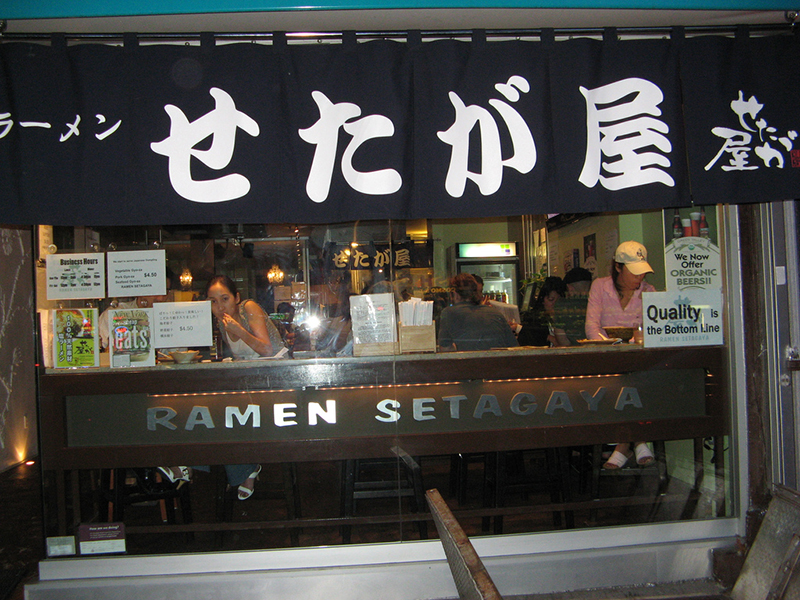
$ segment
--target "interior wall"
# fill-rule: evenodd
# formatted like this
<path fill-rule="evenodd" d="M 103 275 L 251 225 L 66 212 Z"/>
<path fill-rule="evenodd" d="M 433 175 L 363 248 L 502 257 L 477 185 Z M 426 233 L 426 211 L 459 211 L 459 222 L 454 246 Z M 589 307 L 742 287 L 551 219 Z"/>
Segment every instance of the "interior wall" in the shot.
<path fill-rule="evenodd" d="M 550 231 L 548 239 L 548 275 L 562 277 L 571 267 L 582 267 L 592 271 L 594 278 L 608 276 L 611 261 L 619 239 L 619 221 L 615 214 L 584 217 L 574 223 Z"/>
<path fill-rule="evenodd" d="M 505 218 L 499 217 L 483 219 L 450 219 L 446 221 L 432 221 L 431 230 L 434 241 L 434 271 L 437 285 L 448 286 L 447 257 L 447 250 L 455 243 L 481 243 L 494 242 L 521 241 L 521 227 L 519 218 Z"/>
<path fill-rule="evenodd" d="M 36 424 L 36 410 L 34 328 L 34 314 L 32 263 L 32 234 L 30 228 L 16 228 L 0 227 L 0 470 L 6 470 L 24 460 L 38 455 Z"/>
<path fill-rule="evenodd" d="M 648 250 L 648 260 L 655 272 L 647 275 L 647 281 L 660 291 L 665 289 L 664 229 L 662 211 L 661 210 L 624 214 L 613 214 L 590 216 L 549 232 L 548 247 L 548 266 L 550 275 L 563 277 L 570 268 L 577 266 L 586 268 L 592 272 L 595 278 L 604 277 L 610 274 L 610 267 L 617 245 L 623 241 L 632 240 L 640 241 Z"/>

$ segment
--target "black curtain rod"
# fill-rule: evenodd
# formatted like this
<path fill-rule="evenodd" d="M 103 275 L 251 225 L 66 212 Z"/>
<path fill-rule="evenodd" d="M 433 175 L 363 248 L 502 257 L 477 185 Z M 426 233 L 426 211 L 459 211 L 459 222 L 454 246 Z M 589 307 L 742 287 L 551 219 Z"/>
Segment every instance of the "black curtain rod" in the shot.
<path fill-rule="evenodd" d="M 633 27 L 526 29 L 493 29 L 481 30 L 487 38 L 541 38 L 543 31 L 552 31 L 555 37 L 566 38 L 576 36 L 601 36 L 607 31 L 614 29 L 618 36 L 670 36 L 678 27 L 659 26 L 648 27 Z M 169 32 L 133 33 L 137 39 L 143 41 L 199 41 L 203 32 Z M 230 41 L 272 41 L 274 33 L 270 32 L 210 32 L 214 39 Z M 736 35 L 742 26 L 721 25 L 717 26 L 679 26 L 687 35 Z M 67 41 L 121 42 L 127 33 L 118 32 L 114 33 L 61 33 Z M 791 34 L 796 32 L 795 23 L 771 24 L 748 24 L 744 26 L 751 35 Z M 329 41 L 340 41 L 344 36 L 344 32 L 285 32 L 287 41 L 316 40 L 320 42 Z M 6 21 L 0 21 L 0 41 L 50 40 L 55 32 L 39 33 L 12 33 L 6 31 Z M 461 30 L 420 30 L 419 34 L 421 39 L 452 38 L 471 38 L 477 29 Z M 406 30 L 391 31 L 357 31 L 353 34 L 360 39 L 406 39 L 410 32 Z"/>

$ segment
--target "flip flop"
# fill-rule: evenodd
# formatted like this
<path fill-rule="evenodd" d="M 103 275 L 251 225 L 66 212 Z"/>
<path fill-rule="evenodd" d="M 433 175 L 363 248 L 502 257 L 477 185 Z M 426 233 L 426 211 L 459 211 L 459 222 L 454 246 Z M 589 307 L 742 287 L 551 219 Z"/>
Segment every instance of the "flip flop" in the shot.
<path fill-rule="evenodd" d="M 655 459 L 652 453 L 646 443 L 642 442 L 635 445 L 635 452 L 637 464 L 641 466 L 648 466 L 653 463 Z"/>
<path fill-rule="evenodd" d="M 238 486 L 237 495 L 238 499 L 243 501 L 250 498 L 254 492 L 254 488 L 252 489 L 247 487 L 242 484 Z M 257 479 L 262 469 L 261 465 L 258 465 L 255 471 L 250 474 L 247 479 Z"/>
<path fill-rule="evenodd" d="M 604 462 L 603 468 L 609 470 L 616 470 L 623 467 L 634 454 L 629 451 L 625 454 L 614 449 L 614 451 L 605 463 Z"/>

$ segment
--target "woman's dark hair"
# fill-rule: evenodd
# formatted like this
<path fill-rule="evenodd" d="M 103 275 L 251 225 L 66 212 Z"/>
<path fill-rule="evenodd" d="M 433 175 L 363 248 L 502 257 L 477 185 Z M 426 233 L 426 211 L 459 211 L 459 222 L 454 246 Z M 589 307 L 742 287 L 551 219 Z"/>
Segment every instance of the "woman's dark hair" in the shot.
<path fill-rule="evenodd" d="M 618 282 L 618 278 L 621 271 L 625 264 L 612 259 L 611 266 L 611 273 L 612 281 L 617 292 L 620 297 L 622 297 L 622 290 Z"/>
<path fill-rule="evenodd" d="M 276 312 L 291 315 L 293 316 L 295 313 L 295 308 L 291 303 L 287 302 L 280 302 L 276 308 Z"/>
<path fill-rule="evenodd" d="M 464 302 L 470 302 L 474 304 L 480 304 L 482 299 L 478 293 L 478 283 L 474 276 L 468 273 L 460 273 L 453 278 L 452 283 L 454 290 Z"/>
<path fill-rule="evenodd" d="M 228 289 L 231 294 L 235 297 L 238 295 L 238 290 L 236 285 L 230 277 L 226 275 L 215 275 L 207 284 L 205 292 L 207 297 L 209 291 L 212 286 L 218 283 L 222 285 Z"/>
<path fill-rule="evenodd" d="M 559 277 L 552 276 L 550 277 L 546 277 L 538 294 L 535 302 L 531 309 L 534 312 L 542 310 L 544 306 L 544 299 L 553 291 L 557 292 L 562 298 L 566 296 L 567 288 L 563 280 Z"/>

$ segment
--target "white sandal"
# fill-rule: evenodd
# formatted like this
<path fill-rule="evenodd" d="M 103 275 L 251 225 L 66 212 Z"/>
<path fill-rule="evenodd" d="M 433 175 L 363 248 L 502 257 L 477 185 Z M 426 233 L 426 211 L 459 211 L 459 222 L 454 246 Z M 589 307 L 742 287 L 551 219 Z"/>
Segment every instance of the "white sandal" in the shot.
<path fill-rule="evenodd" d="M 157 470 L 167 478 L 172 483 L 179 482 L 178 487 L 186 483 L 191 481 L 191 471 L 190 467 L 182 466 L 174 467 L 179 470 L 180 475 L 176 475 L 172 467 L 157 467 Z"/>
<path fill-rule="evenodd" d="M 246 500 L 250 498 L 254 492 L 254 487 L 252 489 L 247 487 L 242 484 L 238 486 L 238 492 L 237 496 L 239 500 Z M 249 475 L 247 479 L 253 479 L 254 481 L 253 487 L 255 484 L 255 481 L 260 473 L 262 468 L 261 465 L 258 465 L 256 470 Z"/>
<path fill-rule="evenodd" d="M 624 467 L 633 454 L 629 450 L 627 453 L 623 453 L 616 450 L 614 451 L 605 463 L 604 462 L 603 468 L 609 470 L 616 470 Z"/>
<path fill-rule="evenodd" d="M 634 451 L 636 456 L 637 464 L 641 466 L 648 466 L 654 462 L 655 458 L 648 446 L 644 441 L 635 445 Z"/>

